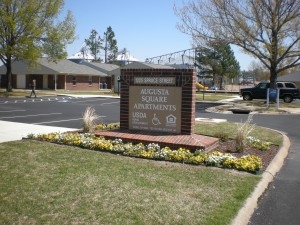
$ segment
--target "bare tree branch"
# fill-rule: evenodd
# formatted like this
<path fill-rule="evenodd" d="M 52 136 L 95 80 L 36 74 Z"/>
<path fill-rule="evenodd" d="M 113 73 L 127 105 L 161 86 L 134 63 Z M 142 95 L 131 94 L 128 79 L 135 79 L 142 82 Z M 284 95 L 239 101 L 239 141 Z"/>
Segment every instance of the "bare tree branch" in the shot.
<path fill-rule="evenodd" d="M 181 7 L 174 6 L 174 12 L 180 19 L 180 23 L 177 24 L 177 28 L 184 33 L 191 35 L 195 45 L 199 45 L 203 46 L 212 41 L 221 41 L 225 43 L 229 43 L 240 47 L 251 55 L 260 60 L 265 67 L 270 71 L 270 77 L 271 85 L 275 85 L 278 73 L 293 67 L 299 65 L 300 49 L 300 0 L 245 0 L 241 1 L 237 0 L 186 0 Z"/>

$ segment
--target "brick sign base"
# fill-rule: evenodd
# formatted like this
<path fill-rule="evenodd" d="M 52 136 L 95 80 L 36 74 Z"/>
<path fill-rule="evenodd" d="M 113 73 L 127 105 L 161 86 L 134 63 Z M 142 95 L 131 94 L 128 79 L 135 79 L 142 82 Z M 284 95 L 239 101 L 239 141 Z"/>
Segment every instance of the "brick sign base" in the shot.
<path fill-rule="evenodd" d="M 129 130 L 137 130 L 152 132 L 161 132 L 179 134 L 190 134 L 194 133 L 195 117 L 195 96 L 196 88 L 195 83 L 196 75 L 194 69 L 121 69 L 120 86 L 121 86 L 120 97 L 120 129 Z"/>

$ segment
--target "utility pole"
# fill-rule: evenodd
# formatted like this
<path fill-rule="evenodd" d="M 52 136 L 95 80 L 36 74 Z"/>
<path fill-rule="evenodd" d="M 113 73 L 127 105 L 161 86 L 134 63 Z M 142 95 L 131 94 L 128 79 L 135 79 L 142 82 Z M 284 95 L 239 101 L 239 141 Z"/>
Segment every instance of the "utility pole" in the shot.
<path fill-rule="evenodd" d="M 97 39 L 97 34 L 98 34 L 95 30 L 95 33 L 93 39 L 93 47 L 94 57 L 94 61 L 97 61 L 97 41 L 96 43 Z"/>
<path fill-rule="evenodd" d="M 105 37 L 105 49 L 104 47 L 105 55 L 105 63 L 107 63 L 107 32 L 104 33 Z"/>

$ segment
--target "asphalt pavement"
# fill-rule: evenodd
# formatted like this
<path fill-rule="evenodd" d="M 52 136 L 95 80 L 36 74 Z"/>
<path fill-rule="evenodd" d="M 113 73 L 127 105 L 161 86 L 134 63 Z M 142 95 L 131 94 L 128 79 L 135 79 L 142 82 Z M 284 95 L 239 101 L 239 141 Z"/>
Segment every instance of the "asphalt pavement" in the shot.
<path fill-rule="evenodd" d="M 294 127 L 299 131 L 295 131 L 291 137 L 287 137 L 285 133 L 282 133 L 284 137 L 284 142 L 275 158 L 267 169 L 262 175 L 262 179 L 245 203 L 232 223 L 232 224 L 237 225 L 249 224 L 250 225 L 265 225 L 269 224 L 276 225 L 295 225 L 300 223 L 300 169 L 300 148 L 299 127 Z M 71 131 L 77 129 L 64 127 L 46 126 L 34 124 L 19 123 L 0 120 L 0 143 L 11 141 L 20 140 L 30 134 L 46 133 Z M 297 115 L 293 119 L 299 120 L 300 109 L 294 109 L 290 111 L 291 115 Z M 211 120 L 213 115 L 209 114 Z M 83 98 L 87 96 L 79 96 Z M 94 97 L 100 97 L 98 95 Z"/>

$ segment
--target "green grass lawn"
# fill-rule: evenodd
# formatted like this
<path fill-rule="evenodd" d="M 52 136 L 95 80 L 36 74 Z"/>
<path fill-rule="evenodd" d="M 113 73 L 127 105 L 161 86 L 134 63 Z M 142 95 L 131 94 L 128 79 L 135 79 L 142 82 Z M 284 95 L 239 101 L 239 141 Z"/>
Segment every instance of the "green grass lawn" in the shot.
<path fill-rule="evenodd" d="M 234 217 L 261 177 L 252 174 L 201 166 L 194 166 L 182 164 L 126 157 L 114 154 L 86 150 L 79 148 L 29 140 L 0 143 L 0 220 L 2 224 L 199 224 L 206 225 L 229 224 Z"/>
<path fill-rule="evenodd" d="M 209 92 L 197 92 L 196 95 L 196 101 L 217 101 L 227 99 L 233 98 L 238 96 L 238 94 L 237 94 L 231 93 L 233 94 L 227 93 L 221 93 L 215 92 L 217 93 Z"/>
<path fill-rule="evenodd" d="M 218 134 L 223 133 L 229 136 L 227 137 L 234 140 L 236 137 L 236 133 L 237 129 L 241 126 L 241 123 L 225 122 L 220 123 L 198 122 L 195 127 L 195 133 L 210 136 L 215 136 L 215 134 L 220 133 Z M 275 145 L 280 146 L 282 142 L 282 135 L 279 133 L 273 130 L 258 126 L 255 125 L 253 130 L 250 132 L 249 136 L 252 136 L 258 139 L 263 142 L 271 142 Z"/>
<path fill-rule="evenodd" d="M 235 103 L 240 104 L 238 103 L 245 104 L 254 108 L 261 108 L 265 109 L 266 107 L 266 101 L 264 100 L 256 100 L 248 101 L 238 100 L 240 101 L 235 101 Z M 286 103 L 281 100 L 279 102 L 279 107 L 282 108 L 300 108 L 300 103 L 295 101 L 291 103 Z M 269 108 L 271 109 L 275 109 L 276 107 L 276 103 L 272 102 L 269 103 Z"/>

